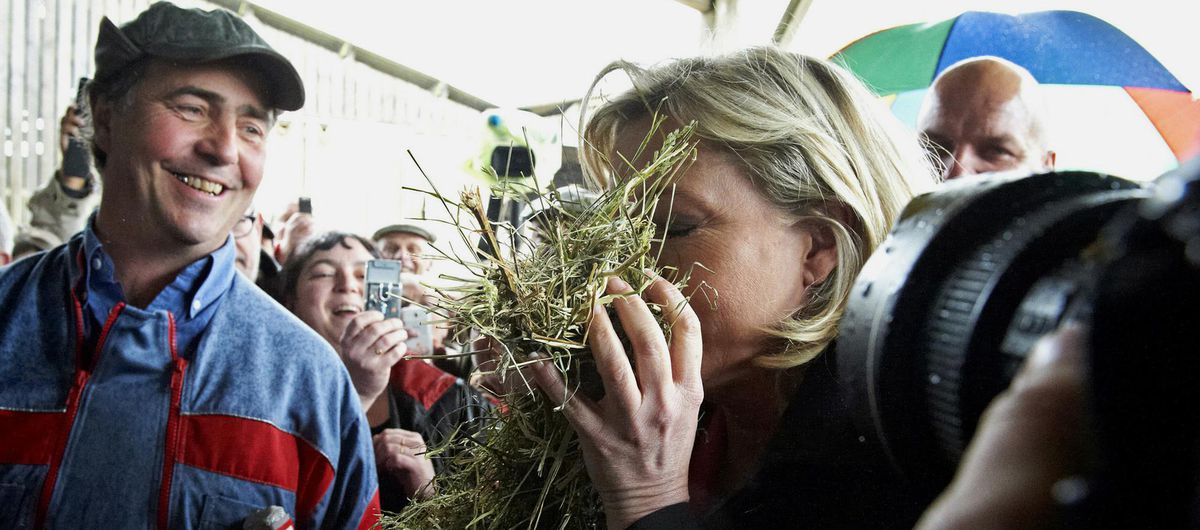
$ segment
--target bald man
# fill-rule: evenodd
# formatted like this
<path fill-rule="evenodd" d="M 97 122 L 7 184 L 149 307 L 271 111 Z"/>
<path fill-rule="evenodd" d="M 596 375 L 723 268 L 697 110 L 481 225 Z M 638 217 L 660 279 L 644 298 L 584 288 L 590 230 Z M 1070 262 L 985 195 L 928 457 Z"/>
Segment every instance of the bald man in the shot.
<path fill-rule="evenodd" d="M 1044 111 L 1037 81 L 1023 68 L 1006 60 L 995 57 L 981 57 L 964 60 L 951 66 L 935 79 L 923 102 L 917 125 L 935 159 L 940 160 L 944 168 L 942 175 L 947 180 L 966 175 L 997 171 L 1016 170 L 1032 173 L 1054 170 L 1055 154 L 1048 146 L 1044 122 Z"/>

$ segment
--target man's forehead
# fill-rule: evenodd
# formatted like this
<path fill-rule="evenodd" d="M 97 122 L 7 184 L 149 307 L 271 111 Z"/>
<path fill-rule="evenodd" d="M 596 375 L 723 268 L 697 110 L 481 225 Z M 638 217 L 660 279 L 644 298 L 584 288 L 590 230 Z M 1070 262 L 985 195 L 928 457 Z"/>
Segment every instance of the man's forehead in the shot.
<path fill-rule="evenodd" d="M 919 128 L 928 135 L 938 134 L 948 136 L 996 136 L 1009 135 L 1024 136 L 1030 133 L 1032 124 L 1030 110 L 1022 98 L 1018 94 L 1007 98 L 993 96 L 978 98 L 969 97 L 960 99 L 951 99 L 941 98 L 920 121 Z"/>
<path fill-rule="evenodd" d="M 395 245 L 414 243 L 423 244 L 427 242 L 425 238 L 417 234 L 409 232 L 392 232 L 382 236 L 381 240 L 385 243 L 397 244 Z"/>
<path fill-rule="evenodd" d="M 236 105 L 251 105 L 265 112 L 269 110 L 267 84 L 265 78 L 250 65 L 240 61 L 231 60 L 201 63 L 174 63 L 154 59 L 147 67 L 143 84 L 152 88 L 159 95 L 190 86 L 212 92 L 228 100 L 236 99 Z"/>

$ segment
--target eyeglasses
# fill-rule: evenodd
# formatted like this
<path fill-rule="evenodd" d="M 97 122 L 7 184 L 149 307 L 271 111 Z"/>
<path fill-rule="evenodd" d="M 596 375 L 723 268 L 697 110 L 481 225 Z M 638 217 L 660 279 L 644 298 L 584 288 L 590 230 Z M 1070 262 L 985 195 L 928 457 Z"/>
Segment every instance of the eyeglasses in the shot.
<path fill-rule="evenodd" d="M 239 218 L 232 230 L 232 235 L 236 238 L 241 238 L 246 236 L 253 232 L 257 216 L 252 214 L 248 214 Z"/>

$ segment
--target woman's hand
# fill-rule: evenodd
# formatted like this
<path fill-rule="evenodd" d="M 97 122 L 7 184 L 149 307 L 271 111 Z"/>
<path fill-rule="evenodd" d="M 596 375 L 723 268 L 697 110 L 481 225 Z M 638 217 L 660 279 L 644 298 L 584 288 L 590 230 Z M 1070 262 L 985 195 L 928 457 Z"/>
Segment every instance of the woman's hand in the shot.
<path fill-rule="evenodd" d="M 391 369 L 407 352 L 405 341 L 408 337 L 400 319 L 385 319 L 382 314 L 376 311 L 365 311 L 355 316 L 348 324 L 340 341 L 338 350 L 349 373 L 364 410 L 368 411 L 378 398 L 386 389 L 391 373 Z"/>
<path fill-rule="evenodd" d="M 426 456 L 426 443 L 418 433 L 401 429 L 387 429 L 372 437 L 377 467 L 399 482 L 406 498 L 424 500 L 432 496 L 434 490 L 432 481 L 435 475 L 431 460 Z"/>
<path fill-rule="evenodd" d="M 669 345 L 655 317 L 641 297 L 633 294 L 614 300 L 613 305 L 632 346 L 635 367 L 631 365 L 603 305 L 593 307 L 588 339 L 606 395 L 596 402 L 579 393 L 569 396 L 558 371 L 549 363 L 540 363 L 532 369 L 534 380 L 552 402 L 564 406 L 564 413 L 578 434 L 588 472 L 602 500 L 609 529 L 622 529 L 660 508 L 688 501 L 688 470 L 703 394 L 700 372 L 702 349 L 700 324 L 691 307 L 676 287 L 658 276 L 645 292 L 646 300 L 661 306 L 667 322 L 671 322 L 671 337 Z M 632 293 L 631 286 L 614 277 L 606 285 L 609 294 Z"/>
<path fill-rule="evenodd" d="M 1058 481 L 1080 473 L 1085 436 L 1084 405 L 1084 332 L 1078 327 L 1068 327 L 1039 341 L 1021 372 L 1008 389 L 994 400 L 985 413 L 953 482 L 924 515 L 918 526 L 922 530 L 972 528 L 1036 528 L 1053 527 L 1055 504 L 1052 491 Z"/>

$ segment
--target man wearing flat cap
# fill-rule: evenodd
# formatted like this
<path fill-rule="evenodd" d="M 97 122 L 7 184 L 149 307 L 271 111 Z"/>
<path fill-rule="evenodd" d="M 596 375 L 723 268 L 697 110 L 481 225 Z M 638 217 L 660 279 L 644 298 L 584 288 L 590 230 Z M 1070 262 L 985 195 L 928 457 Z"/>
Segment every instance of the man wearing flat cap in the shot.
<path fill-rule="evenodd" d="M 428 270 L 431 264 L 428 254 L 428 245 L 436 241 L 435 236 L 428 230 L 416 224 L 410 223 L 402 223 L 385 226 L 375 232 L 372 239 L 383 258 L 396 260 L 401 262 L 403 272 L 419 275 L 424 275 Z"/>
<path fill-rule="evenodd" d="M 187 10 L 158 2 L 121 28 L 103 19 L 95 52 L 96 73 L 88 92 L 94 121 L 93 155 L 105 182 L 99 208 L 82 232 L 63 245 L 0 272 L 0 519 L 0 528 L 149 528 L 240 527 L 268 508 L 293 520 L 298 528 L 355 528 L 371 526 L 378 517 L 377 485 L 368 429 L 347 373 L 329 345 L 235 271 L 232 228 L 247 209 L 263 176 L 266 137 L 278 111 L 300 109 L 305 95 L 296 69 L 237 17 L 226 11 Z"/>

